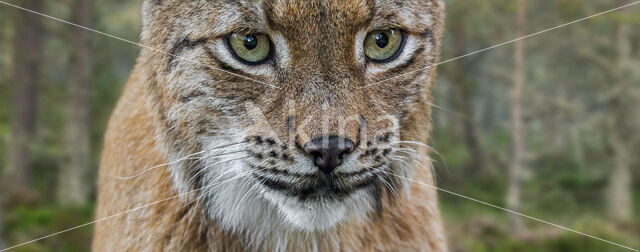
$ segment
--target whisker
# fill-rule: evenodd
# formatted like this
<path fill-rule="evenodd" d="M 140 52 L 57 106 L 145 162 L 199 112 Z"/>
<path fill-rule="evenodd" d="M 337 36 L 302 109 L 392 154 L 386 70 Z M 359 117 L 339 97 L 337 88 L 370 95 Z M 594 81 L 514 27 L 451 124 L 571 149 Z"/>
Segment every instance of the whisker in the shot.
<path fill-rule="evenodd" d="M 391 192 L 394 198 L 399 198 L 399 195 L 396 189 L 388 182 L 386 178 L 382 177 L 378 172 L 377 174 L 377 170 L 383 168 L 382 167 L 378 168 L 373 172 L 376 172 L 376 176 L 380 179 Z"/>
<path fill-rule="evenodd" d="M 437 155 L 443 163 L 446 170 L 447 169 L 448 171 L 448 165 L 446 160 L 443 155 L 442 155 L 436 150 L 432 147 L 426 144 L 420 142 L 412 141 L 397 141 L 397 143 L 403 143 L 414 144 L 426 148 Z"/>
<path fill-rule="evenodd" d="M 401 158 L 411 159 L 411 161 L 415 161 L 417 162 L 424 167 L 430 167 L 431 171 L 432 179 L 433 177 L 434 182 L 437 182 L 437 174 L 433 165 L 428 165 L 424 163 L 419 159 L 415 157 L 415 154 L 414 157 L 402 156 L 394 156 L 392 157 L 403 159 Z"/>
<path fill-rule="evenodd" d="M 205 151 L 201 151 L 199 152 L 193 153 L 186 156 L 182 158 L 169 162 L 154 166 L 144 170 L 134 175 L 130 176 L 123 177 L 114 175 L 110 175 L 111 177 L 122 180 L 127 180 L 132 179 L 145 174 L 150 171 L 156 169 L 160 167 L 177 163 L 188 159 L 192 159 L 193 156 L 203 153 Z"/>
<path fill-rule="evenodd" d="M 250 155 L 246 155 L 248 156 L 237 157 L 239 158 L 234 158 L 217 162 L 213 164 L 209 165 L 208 165 L 204 168 L 201 169 L 192 176 L 191 177 L 187 182 L 187 184 L 191 184 L 193 181 L 195 179 L 205 171 L 212 167 L 216 166 L 217 165 L 234 161 L 250 157 Z M 224 173 L 219 176 L 221 176 L 225 175 L 229 172 L 234 170 L 230 169 Z"/>
<path fill-rule="evenodd" d="M 182 239 L 183 241 L 185 237 L 189 230 L 189 228 L 193 220 L 193 218 L 195 215 L 196 214 L 192 214 L 190 217 L 186 227 L 185 231 L 182 236 Z M 197 211 L 197 209 L 199 205 L 200 201 L 196 201 L 195 211 Z M 185 207 L 193 203 L 193 201 L 185 205 Z"/>
<path fill-rule="evenodd" d="M 244 194 L 240 199 L 234 208 L 234 212 L 237 212 L 239 207 L 241 206 L 243 201 L 247 195 L 249 195 L 251 191 L 257 188 L 262 183 L 255 183 L 248 191 L 244 193 Z"/>
<path fill-rule="evenodd" d="M 216 182 L 216 181 L 224 177 L 224 175 L 228 174 L 233 171 L 235 171 L 232 169 L 230 169 L 219 175 L 217 177 L 212 180 L 214 185 Z M 195 200 L 199 200 L 198 201 L 211 193 L 215 187 L 213 188 L 211 188 L 204 192 L 195 199 Z M 254 170 L 249 170 L 235 176 L 244 175 L 248 175 L 248 173 L 254 172 L 252 171 Z"/>
<path fill-rule="evenodd" d="M 398 161 L 403 163 L 408 166 L 410 166 L 409 163 L 408 163 L 405 161 L 399 158 L 394 157 L 390 157 L 391 160 Z"/>
<path fill-rule="evenodd" d="M 414 149 L 408 148 L 395 148 L 392 150 L 401 151 L 409 151 L 413 153 L 417 153 L 418 152 Z"/>
<path fill-rule="evenodd" d="M 458 116 L 466 120 L 467 120 L 471 119 L 467 116 L 461 113 L 448 109 L 438 105 L 432 103 L 427 101 L 423 101 L 423 103 L 432 107 L 435 108 L 439 109 L 445 112 L 450 113 L 454 115 Z"/>
<path fill-rule="evenodd" d="M 124 177 L 115 175 L 110 175 L 111 177 L 122 180 L 127 180 L 132 179 L 145 174 L 152 170 L 168 165 L 174 164 L 182 161 L 187 160 L 196 159 L 191 157 L 207 152 L 213 151 L 222 148 L 233 146 L 239 144 L 247 142 L 245 141 L 241 141 L 243 142 L 239 142 L 220 146 L 218 146 L 212 149 L 198 152 L 190 154 L 180 159 L 169 162 L 151 167 L 140 172 L 134 175 Z M 230 153 L 222 153 L 224 154 L 219 154 L 221 155 L 232 154 Z M 233 152 L 231 153 L 235 153 L 237 152 Z M 214 157 L 216 156 L 212 156 L 210 157 Z"/>
<path fill-rule="evenodd" d="M 215 147 L 208 150 L 209 151 L 217 150 L 221 148 L 231 147 L 232 146 L 248 142 L 245 140 L 243 141 L 237 142 L 224 145 L 218 146 Z"/>
<path fill-rule="evenodd" d="M 426 148 L 431 151 L 437 151 L 430 146 L 426 144 L 420 142 L 414 141 L 400 140 L 395 142 L 400 143 L 404 143 L 415 144 Z"/>
<path fill-rule="evenodd" d="M 198 200 L 198 201 L 205 197 L 210 195 L 210 193 L 216 188 L 212 188 L 204 192 L 199 196 L 195 199 Z M 245 174 L 242 176 L 250 175 L 248 174 L 256 171 L 260 171 L 268 168 L 266 167 L 264 168 L 263 168 L 255 170 L 250 170 L 246 171 L 240 175 Z M 232 171 L 231 169 L 223 174 L 217 177 L 214 181 L 222 177 Z"/>

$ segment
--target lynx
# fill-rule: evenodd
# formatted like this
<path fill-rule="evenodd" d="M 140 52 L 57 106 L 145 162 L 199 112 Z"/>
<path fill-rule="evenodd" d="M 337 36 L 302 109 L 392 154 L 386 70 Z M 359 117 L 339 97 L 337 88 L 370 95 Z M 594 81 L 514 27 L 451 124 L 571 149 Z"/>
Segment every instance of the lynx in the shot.
<path fill-rule="evenodd" d="M 108 125 L 99 174 L 97 219 L 113 216 L 96 224 L 93 249 L 97 251 L 447 251 L 446 242 L 435 190 L 409 182 L 413 180 L 435 185 L 427 142 L 431 128 L 431 91 L 435 82 L 435 68 L 431 66 L 437 62 L 443 25 L 443 3 L 439 0 L 338 0 L 332 1 L 278 0 L 248 1 L 198 0 L 145 0 L 142 7 L 142 50 Z"/>

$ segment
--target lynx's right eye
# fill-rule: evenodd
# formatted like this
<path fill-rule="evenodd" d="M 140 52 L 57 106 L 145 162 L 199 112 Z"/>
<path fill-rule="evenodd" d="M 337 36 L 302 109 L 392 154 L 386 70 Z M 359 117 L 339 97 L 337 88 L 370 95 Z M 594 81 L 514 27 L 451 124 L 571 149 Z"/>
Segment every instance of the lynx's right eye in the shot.
<path fill-rule="evenodd" d="M 249 34 L 245 35 L 234 33 L 228 36 L 228 43 L 235 55 L 245 63 L 251 65 L 258 64 L 267 59 L 270 53 L 270 47 L 271 43 L 267 36 L 263 34 Z"/>
<path fill-rule="evenodd" d="M 365 39 L 364 48 L 366 56 L 375 62 L 382 63 L 387 62 L 395 58 L 399 53 L 402 46 L 404 42 L 404 36 L 401 30 L 397 29 L 390 29 L 386 30 L 379 30 L 369 33 Z"/>

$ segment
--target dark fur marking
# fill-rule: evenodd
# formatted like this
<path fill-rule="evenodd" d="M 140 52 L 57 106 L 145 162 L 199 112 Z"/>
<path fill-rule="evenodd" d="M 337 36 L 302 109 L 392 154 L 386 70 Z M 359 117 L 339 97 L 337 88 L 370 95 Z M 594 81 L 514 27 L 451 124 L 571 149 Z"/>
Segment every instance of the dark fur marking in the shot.
<path fill-rule="evenodd" d="M 366 120 L 363 115 L 359 115 L 359 125 L 357 133 L 357 142 L 355 145 L 354 149 L 359 147 L 359 146 L 361 142 L 361 138 L 362 130 L 364 130 L 366 128 L 367 124 Z"/>
<path fill-rule="evenodd" d="M 286 170 L 276 169 L 278 168 L 270 167 L 258 166 L 250 165 L 251 168 L 258 170 L 262 172 L 275 174 L 276 175 L 280 175 L 293 176 L 298 178 L 302 178 L 311 179 L 317 178 L 317 175 L 313 174 L 302 174 L 292 173 Z M 276 162 L 273 160 L 272 160 L 272 161 Z"/>
<path fill-rule="evenodd" d="M 278 181 L 266 178 L 266 177 L 259 175 L 254 173 L 253 176 L 257 178 L 260 182 L 262 184 L 272 189 L 277 190 L 286 191 L 290 190 L 291 186 L 283 182 Z"/>
<path fill-rule="evenodd" d="M 419 47 L 421 48 L 416 49 L 416 50 L 410 59 L 400 65 L 394 67 L 386 71 L 386 74 L 393 76 L 398 75 L 407 70 L 410 65 L 414 64 L 414 63 L 419 56 L 420 58 L 423 51 L 424 53 L 424 46 Z M 415 71 L 415 73 L 420 73 L 423 71 Z"/>
<path fill-rule="evenodd" d="M 274 139 L 270 138 L 268 138 L 264 140 L 268 143 L 266 144 L 273 146 L 271 145 L 275 145 L 275 143 L 276 143 Z"/>
<path fill-rule="evenodd" d="M 206 43 L 208 40 L 205 38 L 200 38 L 194 41 L 193 41 L 188 38 L 183 38 L 183 39 L 173 45 L 172 49 L 169 52 L 169 58 L 167 67 L 167 71 L 170 71 L 173 67 L 178 53 L 185 49 L 191 49 L 195 47 L 196 46 Z"/>
<path fill-rule="evenodd" d="M 198 160 L 186 160 L 183 166 L 188 168 L 187 171 L 188 177 L 192 178 L 193 184 L 189 185 L 193 189 L 202 187 L 202 181 L 203 175 L 201 172 L 197 172 L 202 170 L 202 163 Z"/>
<path fill-rule="evenodd" d="M 250 150 L 247 151 L 249 155 L 256 157 L 257 159 L 262 160 L 264 157 L 262 153 L 255 152 Z"/>
<path fill-rule="evenodd" d="M 426 39 L 427 38 L 432 37 L 432 31 L 429 29 L 427 29 L 425 30 L 419 34 L 419 36 Z"/>
<path fill-rule="evenodd" d="M 309 185 L 300 186 L 299 184 L 292 184 L 268 178 L 254 173 L 253 175 L 261 184 L 274 190 L 280 191 L 293 197 L 297 197 L 301 201 L 305 201 L 311 199 L 316 199 L 320 197 L 326 199 L 331 198 L 340 200 L 357 190 L 370 186 L 377 180 L 374 176 L 367 178 L 355 184 L 346 187 L 340 186 L 334 182 L 328 182 L 323 179 L 314 181 Z M 321 192 L 321 196 L 317 194 Z"/>
<path fill-rule="evenodd" d="M 295 123 L 295 117 L 296 116 L 292 115 L 287 118 L 289 133 L 290 134 L 295 134 L 296 130 Z"/>
<path fill-rule="evenodd" d="M 386 190 L 386 192 L 389 204 L 392 205 L 394 204 L 394 196 L 393 198 L 394 192 L 397 192 L 399 188 L 397 182 L 397 181 L 390 177 L 390 175 L 386 173 L 382 173 L 384 174 L 380 174 L 380 180 L 381 180 L 387 183 L 384 183 L 389 185 L 385 186 Z"/>
<path fill-rule="evenodd" d="M 185 95 L 180 96 L 179 98 L 180 102 L 185 103 L 189 102 L 191 100 L 196 97 L 203 96 L 205 95 L 205 93 L 201 91 L 197 90 L 195 90 Z"/>
<path fill-rule="evenodd" d="M 306 152 L 304 150 L 303 146 L 299 143 L 298 138 L 296 135 L 296 140 L 294 142 L 297 149 L 299 149 L 300 152 L 306 154 Z"/>
<path fill-rule="evenodd" d="M 383 138 L 384 142 L 389 142 L 392 135 L 393 134 L 389 132 L 385 134 L 384 134 Z"/>
<path fill-rule="evenodd" d="M 392 23 L 393 20 L 396 19 L 396 13 L 390 13 L 386 14 L 383 18 L 385 21 Z"/>
<path fill-rule="evenodd" d="M 375 201 L 374 208 L 375 213 L 377 218 L 382 218 L 382 212 L 383 208 L 382 201 L 382 189 L 383 185 L 382 184 L 379 180 L 374 180 L 373 183 L 372 191 L 371 193 Z"/>

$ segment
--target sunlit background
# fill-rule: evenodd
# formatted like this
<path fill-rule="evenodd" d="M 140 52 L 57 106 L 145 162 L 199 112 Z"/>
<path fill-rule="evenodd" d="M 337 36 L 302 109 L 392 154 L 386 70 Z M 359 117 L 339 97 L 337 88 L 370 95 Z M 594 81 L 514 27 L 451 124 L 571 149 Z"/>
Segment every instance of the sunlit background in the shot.
<path fill-rule="evenodd" d="M 634 248 L 640 248 L 640 104 L 640 8 L 639 4 L 439 65 L 438 82 L 433 101 L 435 126 L 430 144 L 438 152 L 434 154 L 438 187 Z M 106 124 L 139 51 L 135 45 L 94 33 L 88 33 L 86 64 L 73 64 L 85 44 L 77 41 L 82 32 L 70 25 L 0 4 L 0 210 L 0 249 L 91 221 L 95 197 L 95 181 Z M 627 0 L 444 0 L 447 4 L 447 23 L 441 59 L 446 60 L 634 2 Z M 440 204 L 451 249 L 455 251 L 630 251 L 623 248 L 539 222 L 511 215 L 504 211 L 440 191 Z M 140 1 L 68 0 L 61 1 L 13 0 L 8 3 L 36 9 L 49 15 L 79 23 L 136 42 L 140 29 Z M 90 248 L 92 229 L 91 225 L 20 247 L 16 251 L 85 251 Z M 71 181 L 79 181 L 79 187 L 70 187 Z M 69 188 L 85 188 L 79 192 Z"/>

